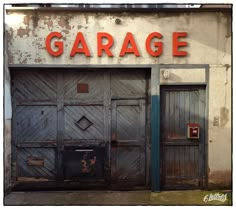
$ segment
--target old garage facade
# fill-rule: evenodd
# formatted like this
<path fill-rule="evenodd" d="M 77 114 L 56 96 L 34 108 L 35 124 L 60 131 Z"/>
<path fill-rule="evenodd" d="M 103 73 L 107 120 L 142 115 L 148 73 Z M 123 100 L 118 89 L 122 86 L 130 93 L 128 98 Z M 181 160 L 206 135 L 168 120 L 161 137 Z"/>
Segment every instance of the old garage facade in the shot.
<path fill-rule="evenodd" d="M 76 7 L 72 8 L 48 7 L 5 7 L 5 14 L 5 174 L 5 189 L 31 190 L 44 189 L 105 189 L 124 190 L 149 189 L 153 191 L 183 189 L 231 188 L 231 9 L 219 9 L 205 8 L 191 9 L 129 8 L 103 9 Z"/>

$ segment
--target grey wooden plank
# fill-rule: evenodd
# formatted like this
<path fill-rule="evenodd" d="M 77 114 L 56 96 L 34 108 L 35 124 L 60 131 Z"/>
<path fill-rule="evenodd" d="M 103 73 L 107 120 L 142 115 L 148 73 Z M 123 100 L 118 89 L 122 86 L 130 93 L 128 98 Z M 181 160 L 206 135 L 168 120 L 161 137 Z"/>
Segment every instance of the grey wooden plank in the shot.
<path fill-rule="evenodd" d="M 184 92 L 185 96 L 185 117 L 184 119 L 186 124 L 185 127 L 187 128 L 187 124 L 191 122 L 190 119 L 190 92 L 188 91 L 186 91 Z M 185 132 L 187 135 L 187 129 L 186 132 Z"/>
<path fill-rule="evenodd" d="M 139 134 L 138 139 L 143 140 L 145 141 L 145 144 L 146 144 L 145 138 L 146 140 L 146 105 L 145 100 L 139 100 L 140 102 L 140 108 L 139 106 L 140 110 L 139 125 Z"/>
<path fill-rule="evenodd" d="M 63 76 L 64 77 L 62 73 L 58 72 L 57 75 L 57 143 L 58 143 L 56 160 L 57 170 L 57 178 L 58 180 L 62 180 L 64 178 L 63 175 L 63 167 L 62 156 L 63 148 L 64 130 L 64 90 L 63 86 L 64 80 Z"/>
<path fill-rule="evenodd" d="M 28 142 L 19 143 L 16 145 L 17 149 L 18 147 L 21 148 L 28 148 L 26 147 L 31 148 L 48 148 L 46 147 L 56 148 L 57 146 L 57 142 L 55 141 L 52 141 L 48 142 L 34 142 L 26 143 Z"/>
<path fill-rule="evenodd" d="M 185 106 L 184 91 L 180 91 L 179 94 L 179 103 L 180 101 L 179 110 L 179 121 L 180 125 L 179 128 L 179 132 L 182 136 L 186 136 L 186 130 L 185 126 L 186 127 L 185 115 L 186 109 L 185 111 Z"/>
<path fill-rule="evenodd" d="M 168 130 L 170 130 L 170 125 L 171 121 L 170 116 L 170 93 L 169 91 L 165 91 L 165 104 L 162 105 L 166 107 L 165 112 L 165 114 L 164 119 L 165 117 L 164 125 L 165 129 L 164 127 L 164 135 L 167 139 L 168 135 Z"/>
<path fill-rule="evenodd" d="M 179 131 L 180 119 L 180 106 L 179 108 L 180 104 L 180 97 L 179 92 L 181 91 L 175 91 L 174 94 L 175 100 L 174 109 L 175 107 L 174 112 L 174 121 L 173 121 L 175 125 L 174 131 L 175 129 L 175 133 L 178 137 L 180 130 Z"/>
<path fill-rule="evenodd" d="M 111 98 L 110 100 L 111 94 L 110 72 L 104 72 L 104 81 L 103 85 L 104 93 L 104 139 L 106 142 L 106 147 L 105 166 L 105 178 L 110 184 L 111 182 L 111 139 Z"/>
<path fill-rule="evenodd" d="M 146 99 L 146 97 L 142 95 L 141 96 L 139 95 L 137 96 L 111 96 L 111 99 L 114 100 L 131 100 L 134 99 L 132 100 L 138 99 L 136 100 L 141 99 Z"/>
<path fill-rule="evenodd" d="M 104 104 L 104 100 L 100 100 L 92 99 L 93 98 L 89 99 L 83 99 L 77 98 L 79 99 L 65 99 L 64 101 L 64 105 L 67 106 L 85 106 L 98 105 L 103 106 Z"/>
<path fill-rule="evenodd" d="M 25 100 L 17 100 L 16 102 L 16 106 L 39 106 L 37 105 L 44 106 L 57 106 L 57 103 L 54 101 L 53 100 L 49 101 L 50 100 L 44 101 L 29 101 L 28 99 L 27 103 Z"/>
<path fill-rule="evenodd" d="M 179 175 L 180 177 L 185 176 L 184 167 L 185 166 L 184 163 L 184 152 L 185 146 L 181 147 L 181 150 L 179 152 L 179 160 L 180 174 Z"/>
<path fill-rule="evenodd" d="M 117 141 L 117 110 L 116 101 L 112 101 L 112 113 L 111 128 L 112 131 L 111 136 L 111 141 L 114 142 L 112 141 Z"/>
<path fill-rule="evenodd" d="M 123 106 L 136 106 L 140 104 L 140 100 L 136 99 L 134 100 L 130 99 L 126 100 L 128 99 L 124 100 L 116 100 L 116 105 Z"/>
<path fill-rule="evenodd" d="M 170 135 L 175 132 L 175 93 L 171 91 L 169 92 L 170 96 L 169 109 L 170 107 L 169 121 L 170 125 L 169 126 L 168 135 Z"/>
<path fill-rule="evenodd" d="M 190 107 L 189 109 L 190 117 L 190 123 L 195 123 L 195 106 L 196 104 L 194 98 L 194 91 L 190 91 L 189 94 L 189 99 L 190 105 L 189 103 Z"/>
<path fill-rule="evenodd" d="M 150 72 L 149 70 L 146 74 L 146 93 L 147 91 L 146 98 L 146 134 L 146 186 L 150 185 L 151 183 L 150 175 L 151 169 L 151 135 L 150 137 L 151 129 L 150 125 L 151 123 L 151 104 L 150 106 L 151 100 L 151 87 L 150 89 L 151 83 L 150 76 Z"/>

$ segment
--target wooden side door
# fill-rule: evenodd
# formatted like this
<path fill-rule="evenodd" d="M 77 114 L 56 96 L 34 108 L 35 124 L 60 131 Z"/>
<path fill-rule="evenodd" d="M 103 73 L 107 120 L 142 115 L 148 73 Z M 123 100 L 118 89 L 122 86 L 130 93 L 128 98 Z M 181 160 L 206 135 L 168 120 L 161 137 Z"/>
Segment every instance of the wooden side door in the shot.
<path fill-rule="evenodd" d="M 164 189 L 179 189 L 184 188 L 189 189 L 202 187 L 204 176 L 204 155 L 205 133 L 205 87 L 193 86 L 163 86 L 161 89 L 161 184 Z M 187 138 L 187 124 L 189 123 L 200 124 L 200 139 L 191 139 Z"/>
<path fill-rule="evenodd" d="M 121 188 L 128 188 L 130 189 L 134 186 L 145 186 L 145 149 L 146 145 L 145 138 L 146 135 L 145 130 L 145 100 L 112 100 L 112 128 L 111 151 L 111 156 L 112 160 L 111 167 L 111 173 L 112 183 Z"/>

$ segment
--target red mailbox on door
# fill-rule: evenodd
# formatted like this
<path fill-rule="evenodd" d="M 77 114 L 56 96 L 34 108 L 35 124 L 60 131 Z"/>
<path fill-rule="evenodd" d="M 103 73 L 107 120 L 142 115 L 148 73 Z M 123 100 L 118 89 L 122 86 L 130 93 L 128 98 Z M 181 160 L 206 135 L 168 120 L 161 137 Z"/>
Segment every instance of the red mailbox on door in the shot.
<path fill-rule="evenodd" d="M 200 125 L 198 124 L 189 123 L 188 125 L 187 123 L 187 138 L 194 139 L 199 139 L 200 135 Z"/>

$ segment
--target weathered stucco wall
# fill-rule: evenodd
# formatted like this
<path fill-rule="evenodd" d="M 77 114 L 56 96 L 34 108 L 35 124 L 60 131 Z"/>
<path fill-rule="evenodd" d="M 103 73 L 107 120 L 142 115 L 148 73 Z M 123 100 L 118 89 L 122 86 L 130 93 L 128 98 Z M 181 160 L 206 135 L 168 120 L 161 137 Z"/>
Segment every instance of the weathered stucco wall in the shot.
<path fill-rule="evenodd" d="M 154 64 L 158 63 L 179 64 L 193 64 L 197 63 L 218 64 L 226 63 L 230 62 L 231 50 L 230 46 L 231 42 L 229 28 L 228 24 L 230 16 L 220 12 L 182 13 L 152 13 L 148 14 L 128 13 L 114 13 L 110 14 L 106 13 L 56 12 L 39 12 L 35 11 L 15 12 L 8 12 L 6 19 L 6 24 L 9 54 L 9 63 L 14 64 L 91 64 Z M 49 55 L 45 48 L 45 38 L 52 31 L 62 32 L 64 44 L 64 54 L 56 58 Z M 147 54 L 145 47 L 145 41 L 148 34 L 156 31 L 161 33 L 163 36 L 162 40 L 164 45 L 163 53 L 159 58 L 155 58 Z M 112 49 L 114 56 L 113 58 L 105 56 L 97 57 L 97 32 L 107 32 L 114 36 L 114 45 Z M 188 32 L 188 37 L 184 39 L 190 44 L 185 48 L 189 53 L 187 57 L 172 57 L 172 33 L 176 31 L 184 31 Z M 88 58 L 81 54 L 71 58 L 69 55 L 75 39 L 77 32 L 83 32 L 92 56 Z M 127 32 L 133 33 L 141 55 L 140 57 L 136 57 L 132 54 L 120 58 L 119 55 L 123 41 Z M 121 24 L 115 24 L 116 18 L 120 18 Z"/>
<path fill-rule="evenodd" d="M 209 92 L 208 143 L 208 160 L 209 182 L 210 187 L 218 186 L 229 186 L 231 183 L 231 66 L 231 13 L 219 12 L 153 13 L 146 14 L 142 13 L 94 13 L 47 11 L 28 10 L 23 12 L 17 11 L 8 11 L 6 17 L 6 33 L 8 56 L 8 64 L 15 64 L 92 64 L 96 65 L 103 64 L 136 64 L 210 64 Z M 64 46 L 64 53 L 58 57 L 53 57 L 46 52 L 45 43 L 45 39 L 48 34 L 54 31 L 61 32 L 63 36 Z M 114 44 L 111 49 L 115 57 L 109 57 L 104 54 L 101 58 L 97 56 L 97 32 L 106 32 L 111 34 L 114 39 Z M 146 51 L 145 46 L 146 36 L 152 32 L 158 32 L 162 34 L 163 52 L 160 57 L 152 57 Z M 172 57 L 172 33 L 184 31 L 188 33 L 188 37 L 183 39 L 188 42 L 188 46 L 183 49 L 189 52 L 187 57 Z M 132 54 L 128 54 L 123 57 L 119 57 L 119 55 L 124 38 L 127 32 L 132 32 L 135 39 L 140 53 L 140 57 L 136 57 Z M 83 33 L 92 56 L 87 58 L 82 54 L 78 54 L 70 58 L 70 54 L 77 32 L 83 32 Z M 121 24 L 115 24 L 116 18 L 120 18 Z"/>
<path fill-rule="evenodd" d="M 209 173 L 209 187 L 215 188 L 220 185 L 229 187 L 231 183 L 231 159 L 232 155 L 231 144 L 231 84 L 231 69 L 226 66 L 211 66 L 210 70 L 209 97 L 209 119 L 208 142 L 209 144 L 208 151 L 209 167 L 208 165 Z"/>

